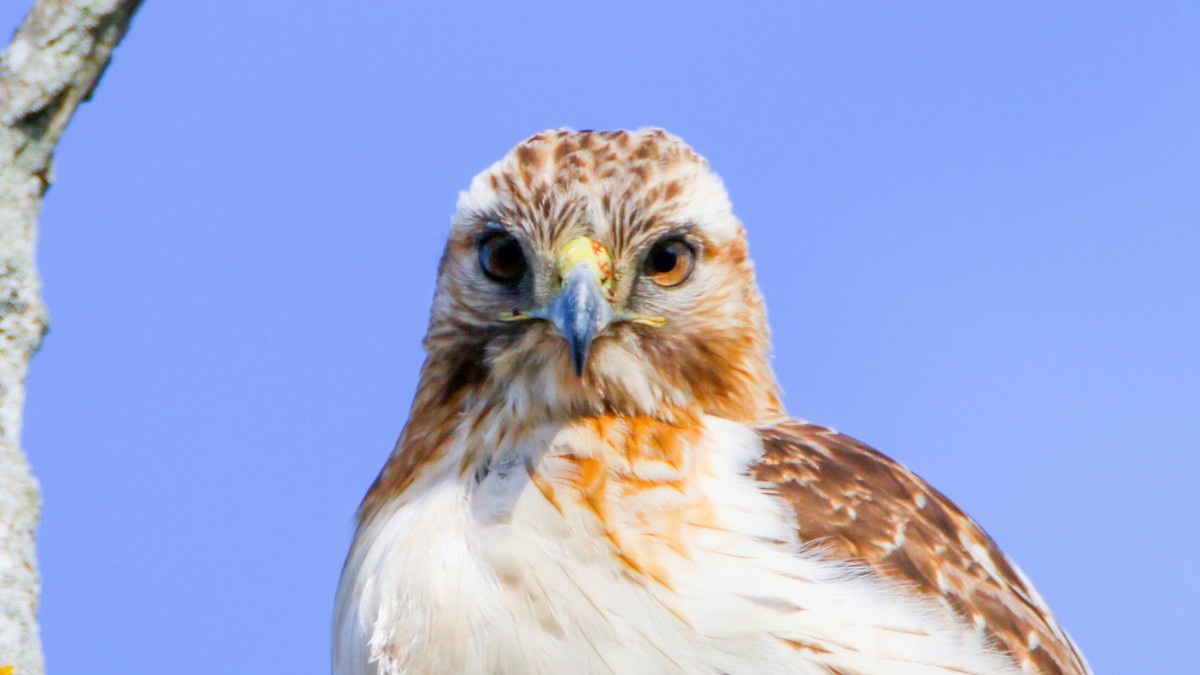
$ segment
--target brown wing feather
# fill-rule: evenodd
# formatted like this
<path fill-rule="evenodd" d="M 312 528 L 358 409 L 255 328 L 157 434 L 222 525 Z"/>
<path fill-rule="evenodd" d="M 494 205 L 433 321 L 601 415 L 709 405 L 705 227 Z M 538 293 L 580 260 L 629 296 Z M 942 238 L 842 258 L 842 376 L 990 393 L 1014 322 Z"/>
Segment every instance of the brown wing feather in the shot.
<path fill-rule="evenodd" d="M 906 468 L 859 441 L 820 426 L 792 420 L 758 430 L 765 449 L 763 460 L 751 469 L 756 479 L 774 486 L 779 495 L 794 506 L 801 541 L 820 543 L 832 556 L 864 562 L 877 573 L 945 603 L 970 624 L 980 628 L 997 649 L 1009 653 L 1027 671 L 1054 674 L 1090 674 L 1086 662 L 1028 580 L 975 522 L 958 509 L 951 501 Z"/>

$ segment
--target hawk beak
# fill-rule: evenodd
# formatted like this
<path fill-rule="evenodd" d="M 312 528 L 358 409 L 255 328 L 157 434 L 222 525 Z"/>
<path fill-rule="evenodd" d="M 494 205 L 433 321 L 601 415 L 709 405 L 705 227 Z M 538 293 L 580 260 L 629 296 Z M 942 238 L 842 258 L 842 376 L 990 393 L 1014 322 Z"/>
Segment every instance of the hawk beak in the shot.
<path fill-rule="evenodd" d="M 559 255 L 556 266 L 563 281 L 561 290 L 550 306 L 546 317 L 568 343 L 576 375 L 582 377 L 593 340 L 612 323 L 614 315 L 606 285 L 611 285 L 611 263 L 604 247 L 589 239 L 581 238 L 570 241 Z"/>

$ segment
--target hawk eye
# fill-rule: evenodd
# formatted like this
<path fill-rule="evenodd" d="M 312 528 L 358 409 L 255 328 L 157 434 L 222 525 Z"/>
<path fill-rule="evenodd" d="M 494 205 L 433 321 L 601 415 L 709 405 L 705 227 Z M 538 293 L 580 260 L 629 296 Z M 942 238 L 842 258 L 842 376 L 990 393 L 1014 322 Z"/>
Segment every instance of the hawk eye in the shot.
<path fill-rule="evenodd" d="M 693 271 L 695 254 L 691 246 L 683 240 L 678 238 L 667 238 L 655 244 L 648 254 L 644 264 L 644 273 L 659 286 L 666 287 L 678 286 L 688 280 Z"/>
<path fill-rule="evenodd" d="M 489 235 L 482 239 L 479 245 L 479 259 L 481 268 L 488 278 L 499 283 L 512 284 L 520 280 L 525 274 L 527 267 L 525 257 L 517 240 L 509 234 L 498 232 Z"/>

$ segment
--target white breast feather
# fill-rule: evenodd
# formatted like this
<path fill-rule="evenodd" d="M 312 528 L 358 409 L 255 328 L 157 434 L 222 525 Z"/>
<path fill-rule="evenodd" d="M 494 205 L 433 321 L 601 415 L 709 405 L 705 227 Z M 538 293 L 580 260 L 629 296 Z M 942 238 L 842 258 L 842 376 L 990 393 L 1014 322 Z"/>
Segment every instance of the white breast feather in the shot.
<path fill-rule="evenodd" d="M 334 640 L 334 672 L 338 675 L 398 675 L 402 673 L 524 674 L 533 673 L 828 673 L 830 668 L 845 672 L 903 674 L 1018 673 L 1007 659 L 987 649 L 975 629 L 958 622 L 946 609 L 926 602 L 852 564 L 831 561 L 797 543 L 792 510 L 747 476 L 745 468 L 761 455 L 761 444 L 752 429 L 707 417 L 696 487 L 712 504 L 721 529 L 694 528 L 689 532 L 690 556 L 666 555 L 671 588 L 631 577 L 613 555 L 610 542 L 597 531 L 592 513 L 566 502 L 556 509 L 530 482 L 523 461 L 544 451 L 531 442 L 500 464 L 479 484 L 450 471 L 424 478 L 409 490 L 411 499 L 389 513 L 382 513 L 358 536 L 339 588 Z M 551 446 L 555 429 L 536 436 Z"/>

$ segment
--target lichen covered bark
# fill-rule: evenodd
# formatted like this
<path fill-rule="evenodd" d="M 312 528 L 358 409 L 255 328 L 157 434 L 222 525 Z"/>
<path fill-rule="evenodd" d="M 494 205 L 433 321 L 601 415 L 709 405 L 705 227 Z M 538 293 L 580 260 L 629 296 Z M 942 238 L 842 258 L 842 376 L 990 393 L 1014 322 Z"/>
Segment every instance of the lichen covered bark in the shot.
<path fill-rule="evenodd" d="M 41 200 L 52 180 L 53 150 L 79 103 L 91 95 L 141 0 L 41 0 L 34 5 L 0 59 L 0 668 L 13 665 L 18 675 L 41 675 L 43 664 L 36 613 L 39 588 L 34 539 L 40 506 L 39 489 L 20 444 L 26 377 L 31 356 L 39 346 L 48 324 L 35 262 L 37 223 Z"/>

